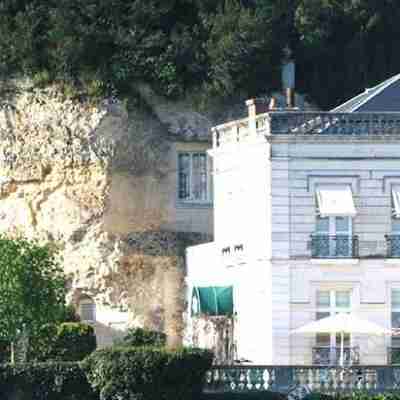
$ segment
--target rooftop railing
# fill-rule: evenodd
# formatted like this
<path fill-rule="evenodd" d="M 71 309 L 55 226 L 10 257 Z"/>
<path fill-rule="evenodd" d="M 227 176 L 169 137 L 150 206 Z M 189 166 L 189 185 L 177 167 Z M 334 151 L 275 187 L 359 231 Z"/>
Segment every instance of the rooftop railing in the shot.
<path fill-rule="evenodd" d="M 300 112 L 296 111 L 275 111 L 257 115 L 253 118 L 246 118 L 221 125 L 213 128 L 213 136 L 214 148 L 227 144 L 242 142 L 261 136 L 278 135 L 351 135 L 355 136 L 366 135 L 400 135 L 400 113 L 381 112 L 369 113 Z"/>

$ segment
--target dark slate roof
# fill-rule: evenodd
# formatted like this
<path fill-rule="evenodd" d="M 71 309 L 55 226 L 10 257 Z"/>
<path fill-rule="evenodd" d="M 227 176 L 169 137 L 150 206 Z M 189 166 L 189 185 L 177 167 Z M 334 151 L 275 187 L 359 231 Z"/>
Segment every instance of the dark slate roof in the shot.
<path fill-rule="evenodd" d="M 331 111 L 336 112 L 400 112 L 400 74 L 399 74 L 392 77 L 372 88 L 368 88 L 362 93 L 340 105 Z"/>

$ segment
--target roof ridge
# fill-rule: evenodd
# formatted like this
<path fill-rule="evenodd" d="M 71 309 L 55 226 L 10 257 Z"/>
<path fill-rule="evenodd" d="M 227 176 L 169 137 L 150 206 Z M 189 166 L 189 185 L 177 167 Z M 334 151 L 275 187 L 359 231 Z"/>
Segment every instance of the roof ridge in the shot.
<path fill-rule="evenodd" d="M 363 92 L 348 100 L 344 103 L 338 106 L 331 110 L 331 112 L 341 112 L 337 110 L 343 109 L 347 105 L 355 102 L 356 104 L 352 107 L 346 112 L 354 112 L 374 97 L 381 93 L 381 92 L 400 79 L 400 73 L 399 73 L 374 86 L 371 88 L 366 88 Z M 363 99 L 357 103 L 358 98 Z"/>

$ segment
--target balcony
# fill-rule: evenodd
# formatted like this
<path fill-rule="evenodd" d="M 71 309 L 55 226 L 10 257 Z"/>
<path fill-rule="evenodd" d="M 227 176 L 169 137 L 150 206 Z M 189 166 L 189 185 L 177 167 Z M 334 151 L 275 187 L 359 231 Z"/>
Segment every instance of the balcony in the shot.
<path fill-rule="evenodd" d="M 354 235 L 331 235 L 313 234 L 311 237 L 311 254 L 312 258 L 321 259 L 352 259 L 359 258 L 358 236 Z"/>
<path fill-rule="evenodd" d="M 328 365 L 332 366 L 340 364 L 340 347 L 335 347 L 317 346 L 312 348 L 312 361 L 314 365 Z M 360 361 L 360 354 L 359 347 L 344 347 L 344 366 L 358 365 Z"/>
<path fill-rule="evenodd" d="M 385 235 L 386 243 L 387 254 L 386 255 L 387 258 L 400 258 L 400 234 L 394 234 L 390 235 Z"/>

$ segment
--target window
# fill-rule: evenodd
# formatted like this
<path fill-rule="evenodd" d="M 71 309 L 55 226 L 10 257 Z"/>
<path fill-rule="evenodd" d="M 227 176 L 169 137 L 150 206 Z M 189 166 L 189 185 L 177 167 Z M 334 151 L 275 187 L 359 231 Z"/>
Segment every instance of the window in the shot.
<path fill-rule="evenodd" d="M 395 347 L 400 347 L 400 289 L 392 289 L 391 296 L 391 325 L 392 329 L 396 330 L 394 336 L 392 336 L 392 346 Z"/>
<path fill-rule="evenodd" d="M 400 218 L 400 186 L 392 186 L 392 209 L 393 217 L 397 219 Z"/>
<path fill-rule="evenodd" d="M 400 186 L 392 186 L 392 212 L 391 235 L 386 235 L 387 245 L 387 257 L 400 258 L 400 203 L 399 205 L 400 197 Z"/>
<path fill-rule="evenodd" d="M 316 223 L 316 229 L 315 234 L 313 237 L 313 256 L 324 257 L 352 257 L 353 253 L 352 221 L 352 218 L 348 216 L 335 216 L 325 217 L 317 216 Z"/>
<path fill-rule="evenodd" d="M 79 311 L 80 317 L 83 322 L 95 322 L 96 320 L 96 306 L 94 302 L 91 298 L 88 297 L 82 298 L 79 303 Z"/>
<path fill-rule="evenodd" d="M 317 320 L 334 315 L 340 312 L 351 312 L 351 292 L 348 290 L 322 290 L 317 292 L 316 304 L 317 308 L 316 315 L 316 320 Z M 321 364 L 328 364 L 337 363 L 340 356 L 340 349 L 341 341 L 340 334 L 316 334 L 316 350 L 314 360 L 314 362 Z M 349 334 L 344 334 L 344 346 L 349 348 L 351 340 Z"/>
<path fill-rule="evenodd" d="M 204 202 L 209 202 L 211 199 L 211 195 L 209 173 L 209 162 L 206 153 L 202 152 L 186 152 L 178 154 L 178 198 L 183 201 Z"/>

